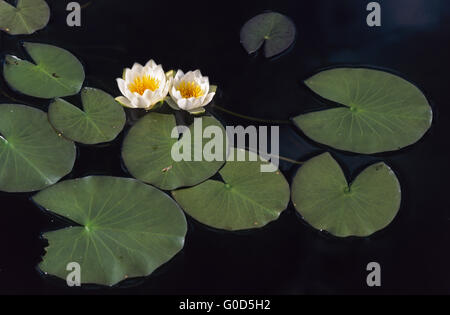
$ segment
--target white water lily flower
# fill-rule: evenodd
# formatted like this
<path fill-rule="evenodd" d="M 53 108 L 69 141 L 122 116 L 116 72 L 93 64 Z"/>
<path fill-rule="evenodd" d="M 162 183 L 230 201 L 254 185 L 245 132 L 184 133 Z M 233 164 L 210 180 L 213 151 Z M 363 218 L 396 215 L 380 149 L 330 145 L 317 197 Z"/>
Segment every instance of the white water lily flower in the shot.
<path fill-rule="evenodd" d="M 116 100 L 124 106 L 132 108 L 143 108 L 148 110 L 152 108 L 166 97 L 171 86 L 173 78 L 172 72 L 166 76 L 161 65 L 157 65 L 152 59 L 143 66 L 137 63 L 135 63 L 131 69 L 127 68 L 124 71 L 123 78 L 117 78 L 117 83 L 120 90 L 123 95 L 116 98 Z"/>
<path fill-rule="evenodd" d="M 202 75 L 200 70 L 190 71 L 185 74 L 180 70 L 178 70 L 173 80 L 173 84 L 169 91 L 172 102 L 168 101 L 171 106 L 175 105 L 182 109 L 194 113 L 199 113 L 204 112 L 204 106 L 211 102 L 215 94 L 215 90 L 210 86 L 208 77 Z"/>

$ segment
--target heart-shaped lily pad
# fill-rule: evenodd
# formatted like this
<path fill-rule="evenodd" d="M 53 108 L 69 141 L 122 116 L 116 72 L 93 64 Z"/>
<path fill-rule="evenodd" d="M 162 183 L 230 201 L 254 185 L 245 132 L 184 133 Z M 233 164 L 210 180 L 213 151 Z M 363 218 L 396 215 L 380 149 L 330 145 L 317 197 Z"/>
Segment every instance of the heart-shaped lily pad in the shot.
<path fill-rule="evenodd" d="M 12 35 L 27 34 L 31 34 L 43 28 L 47 25 L 50 15 L 50 10 L 47 4 L 44 0 L 18 0 L 15 7 L 3 0 L 0 0 L 0 29 Z"/>
<path fill-rule="evenodd" d="M 66 269 L 68 264 L 74 262 L 80 265 L 81 282 L 108 285 L 113 285 L 127 278 L 149 275 L 157 268 L 169 260 L 182 249 L 187 228 L 186 220 L 183 213 L 176 203 L 164 193 L 155 188 L 132 179 L 101 176 L 92 176 L 79 179 L 64 181 L 42 191 L 33 197 L 34 201 L 43 207 L 78 224 L 70 227 L 46 233 L 43 235 L 49 242 L 43 262 L 39 266 L 42 271 L 65 279 L 70 272 Z"/>
<path fill-rule="evenodd" d="M 81 95 L 84 111 L 64 100 L 59 98 L 50 104 L 48 113 L 51 124 L 62 134 L 69 139 L 82 143 L 89 144 L 93 144 L 111 141 L 120 133 L 124 126 L 126 120 L 125 113 L 121 105 L 115 101 L 112 96 L 98 89 L 90 88 L 83 88 Z"/>
<path fill-rule="evenodd" d="M 4 68 L 4 76 L 6 81 L 10 87 L 24 94 L 41 98 L 50 98 L 67 96 L 77 94 L 80 90 L 85 77 L 84 70 L 81 64 L 77 58 L 65 49 L 50 45 L 37 43 L 23 43 L 24 47 L 35 63 L 26 60 L 22 60 L 15 56 L 7 55 L 5 59 Z"/>
<path fill-rule="evenodd" d="M 261 172 L 260 165 L 268 163 L 260 160 L 257 154 L 245 150 L 245 161 L 227 161 L 219 173 L 224 181 L 208 180 L 196 186 L 177 190 L 172 192 L 173 196 L 186 212 L 201 223 L 220 229 L 231 230 L 241 230 L 261 227 L 278 218 L 281 212 L 286 208 L 289 201 L 289 186 L 283 175 L 279 171 L 273 172 Z M 235 150 L 230 150 L 230 156 L 234 156 Z"/>
<path fill-rule="evenodd" d="M 195 123 L 189 127 L 189 135 L 185 132 L 178 142 L 179 133 L 173 129 L 177 127 L 174 115 L 150 112 L 140 119 L 130 130 L 123 143 L 122 154 L 125 165 L 133 177 L 166 190 L 170 190 L 185 186 L 195 185 L 214 175 L 223 164 L 225 160 L 226 150 L 226 133 L 222 125 L 214 117 L 206 116 L 195 118 L 199 123 L 194 129 Z M 203 153 L 209 142 L 217 138 L 222 140 L 223 146 L 215 148 L 220 157 L 215 160 L 207 161 L 204 157 Z M 187 158 L 178 160 L 173 158 L 172 151 L 177 152 L 183 151 L 175 148 L 182 143 L 186 144 L 186 148 L 190 147 L 191 152 L 187 154 Z M 213 136 L 212 140 L 201 138 L 208 127 L 210 131 L 220 129 L 220 135 Z M 175 137 L 171 137 L 173 133 Z"/>
<path fill-rule="evenodd" d="M 259 14 L 245 23 L 240 32 L 240 41 L 249 54 L 254 52 L 261 48 L 263 44 L 265 57 L 270 58 L 284 51 L 291 46 L 295 39 L 295 26 L 289 18 L 279 13 L 273 12 L 269 12 L 267 13 Z"/>
<path fill-rule="evenodd" d="M 75 160 L 76 150 L 73 142 L 58 136 L 48 121 L 46 112 L 24 105 L 8 104 L 0 104 L 0 190 L 10 192 L 23 192 L 39 190 L 55 183 L 72 170 Z"/>
<path fill-rule="evenodd" d="M 387 226 L 394 218 L 399 210 L 401 199 L 401 191 L 399 182 L 393 171 L 385 164 L 381 162 L 371 165 L 361 172 L 349 186 L 343 172 L 338 164 L 329 153 L 324 153 L 309 160 L 302 165 L 293 179 L 292 190 L 292 200 L 295 207 L 305 220 L 315 228 L 321 230 L 325 230 L 338 237 L 357 236 L 367 236 Z"/>
<path fill-rule="evenodd" d="M 294 122 L 307 136 L 316 141 L 341 150 L 369 154 L 397 150 L 412 144 L 419 140 L 430 127 L 432 120 L 432 110 L 424 94 L 413 84 L 395 75 L 377 70 L 361 68 L 335 68 L 318 73 L 305 81 L 306 85 L 323 98 L 339 103 L 342 107 L 335 108 L 304 114 L 294 118 Z"/>

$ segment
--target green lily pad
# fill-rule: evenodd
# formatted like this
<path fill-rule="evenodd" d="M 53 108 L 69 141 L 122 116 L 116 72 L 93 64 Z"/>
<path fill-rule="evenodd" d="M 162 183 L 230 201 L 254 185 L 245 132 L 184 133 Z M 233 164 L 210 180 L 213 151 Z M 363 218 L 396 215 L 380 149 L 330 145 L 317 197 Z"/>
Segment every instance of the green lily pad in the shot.
<path fill-rule="evenodd" d="M 263 44 L 265 57 L 270 58 L 288 49 L 294 41 L 296 32 L 294 23 L 287 17 L 279 13 L 273 12 L 269 12 L 267 13 L 259 14 L 245 23 L 240 32 L 240 40 L 245 49 L 249 54 L 254 52 L 261 48 Z"/>
<path fill-rule="evenodd" d="M 221 160 L 206 161 L 201 154 L 210 140 L 208 139 L 203 139 L 203 144 L 199 141 L 195 141 L 196 132 L 194 132 L 194 125 L 189 126 L 190 137 L 186 138 L 184 133 L 179 142 L 178 140 L 179 133 L 174 135 L 178 136 L 172 139 L 171 135 L 173 130 L 177 125 L 173 115 L 150 112 L 140 119 L 130 130 L 124 141 L 122 149 L 122 155 L 125 165 L 133 177 L 156 186 L 162 189 L 171 190 L 185 186 L 192 186 L 201 182 L 215 174 L 223 164 L 225 160 L 226 149 L 226 133 L 222 125 L 215 118 L 208 116 L 197 118 L 201 120 L 202 127 L 199 131 L 203 133 L 207 127 L 214 126 L 220 128 L 224 146 L 220 150 Z M 188 154 L 188 159 L 178 161 L 174 160 L 171 153 L 174 146 L 179 145 L 188 139 L 191 144 L 191 154 Z M 200 153 L 200 161 L 196 161 L 196 152 Z M 196 133 L 200 137 L 203 135 Z"/>
<path fill-rule="evenodd" d="M 69 263 L 74 262 L 80 265 L 81 283 L 91 283 L 107 285 L 113 285 L 127 278 L 149 275 L 157 268 L 168 261 L 183 248 L 187 226 L 184 214 L 175 202 L 164 193 L 155 188 L 132 179 L 102 176 L 91 176 L 79 179 L 64 181 L 38 193 L 32 198 L 36 203 L 55 214 L 62 216 L 78 224 L 64 229 L 48 232 L 43 235 L 49 242 L 44 258 L 39 268 L 46 273 L 65 279 L 70 272 L 65 269 Z"/>
<path fill-rule="evenodd" d="M 387 226 L 395 217 L 399 209 L 401 201 L 401 192 L 400 185 L 396 176 L 389 166 L 381 162 L 369 166 L 358 175 L 353 182 L 349 185 L 339 165 L 329 153 L 324 153 L 309 160 L 302 165 L 293 179 L 292 188 L 292 200 L 296 209 L 310 225 L 319 230 L 325 230 L 338 237 L 357 236 L 367 236 Z"/>
<path fill-rule="evenodd" d="M 49 123 L 45 112 L 25 105 L 9 104 L 0 104 L 0 190 L 10 192 L 23 192 L 39 190 L 55 183 L 72 170 L 76 154 L 76 149 L 73 142 L 58 136 Z"/>
<path fill-rule="evenodd" d="M 263 163 L 255 153 L 245 151 L 247 158 L 243 161 L 227 161 L 219 173 L 224 181 L 208 180 L 196 186 L 172 191 L 173 196 L 186 212 L 199 222 L 215 228 L 227 230 L 241 230 L 261 227 L 278 218 L 280 214 L 287 206 L 290 194 L 288 182 L 279 171 L 273 172 L 261 172 L 260 166 Z M 252 161 L 251 156 L 258 160 Z M 234 154 L 232 149 L 229 155 Z"/>
<path fill-rule="evenodd" d="M 22 60 L 15 56 L 7 55 L 5 58 L 4 69 L 4 78 L 10 87 L 26 95 L 42 98 L 50 98 L 67 96 L 77 94 L 80 90 L 85 77 L 83 66 L 76 57 L 66 50 L 55 46 L 37 43 L 23 43 L 24 47 L 35 63 L 26 60 Z"/>
<path fill-rule="evenodd" d="M 431 126 L 432 118 L 432 110 L 425 96 L 416 86 L 405 80 L 392 74 L 378 70 L 359 68 L 336 68 L 318 73 L 305 81 L 307 86 L 324 98 L 343 105 L 342 107 L 335 108 L 304 114 L 294 118 L 294 122 L 307 136 L 316 141 L 341 150 L 367 154 L 397 150 L 417 142 Z"/>
<path fill-rule="evenodd" d="M 64 100 L 59 98 L 50 104 L 48 112 L 50 122 L 61 134 L 70 139 L 81 143 L 90 144 L 94 144 L 111 141 L 116 138 L 123 128 L 125 124 L 126 120 L 125 112 L 120 104 L 116 102 L 112 96 L 98 89 L 92 88 L 83 88 L 81 95 L 84 111 Z"/>
<path fill-rule="evenodd" d="M 7 1 L 0 0 L 0 29 L 12 35 L 27 34 L 31 34 L 43 28 L 47 25 L 50 17 L 50 8 L 44 0 L 17 0 L 17 6 L 15 7 L 6 2 Z"/>

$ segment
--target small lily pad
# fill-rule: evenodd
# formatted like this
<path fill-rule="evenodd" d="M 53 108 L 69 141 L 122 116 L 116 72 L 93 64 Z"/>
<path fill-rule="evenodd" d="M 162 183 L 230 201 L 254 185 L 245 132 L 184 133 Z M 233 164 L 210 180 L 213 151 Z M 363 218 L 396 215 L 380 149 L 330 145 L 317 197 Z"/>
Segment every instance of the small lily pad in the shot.
<path fill-rule="evenodd" d="M 309 113 L 298 116 L 293 119 L 295 123 L 307 136 L 316 141 L 337 149 L 359 153 L 369 154 L 397 150 L 417 142 L 431 126 L 432 118 L 432 110 L 424 94 L 413 84 L 395 75 L 377 70 L 361 68 L 337 68 L 323 71 L 306 80 L 305 84 L 321 97 L 342 105 L 341 107 L 333 108 Z"/>
<path fill-rule="evenodd" d="M 155 188 L 132 179 L 102 176 L 92 176 L 79 179 L 64 181 L 38 193 L 32 198 L 35 202 L 49 211 L 73 221 L 74 226 L 54 231 L 48 232 L 43 235 L 49 242 L 44 258 L 39 267 L 43 272 L 65 279 L 70 272 L 66 269 L 68 264 L 74 262 L 80 265 L 81 283 L 91 283 L 107 285 L 113 285 L 127 278 L 149 275 L 157 268 L 168 261 L 183 248 L 187 225 L 183 212 L 169 196 Z"/>
<path fill-rule="evenodd" d="M 309 160 L 302 165 L 293 179 L 292 190 L 292 200 L 296 209 L 310 225 L 319 230 L 325 230 L 338 237 L 357 236 L 364 237 L 384 228 L 393 220 L 399 209 L 401 201 L 401 192 L 400 185 L 396 176 L 389 166 L 381 162 L 369 166 L 358 175 L 352 183 L 348 184 L 343 172 L 338 164 L 329 153 L 324 153 Z"/>
<path fill-rule="evenodd" d="M 48 121 L 46 112 L 24 105 L 10 104 L 0 104 L 0 190 L 10 192 L 26 192 L 39 190 L 55 183 L 72 170 L 76 154 L 76 149 L 73 142 L 58 136 Z"/>
<path fill-rule="evenodd" d="M 13 6 L 5 1 L 0 0 L 0 29 L 12 35 L 27 34 L 31 34 L 45 27 L 49 21 L 50 15 L 50 8 L 44 0 L 17 0 L 17 6 Z"/>
<path fill-rule="evenodd" d="M 226 133 L 222 125 L 214 117 L 206 116 L 198 117 L 202 125 L 198 130 L 194 130 L 194 124 L 189 127 L 190 139 L 184 133 L 178 141 L 179 133 L 175 132 L 175 138 L 170 137 L 177 124 L 173 115 L 150 112 L 143 117 L 131 128 L 124 141 L 122 149 L 122 155 L 125 165 L 133 177 L 166 190 L 170 190 L 185 186 L 193 186 L 214 175 L 224 163 L 226 152 Z M 207 127 L 215 127 L 220 129 L 223 147 L 215 149 L 220 150 L 220 159 L 208 161 L 203 158 L 203 154 L 206 144 L 211 140 L 201 138 Z M 191 142 L 191 149 L 187 159 L 175 160 L 172 156 L 172 149 L 184 142 L 181 141 Z"/>
<path fill-rule="evenodd" d="M 82 143 L 89 144 L 93 144 L 111 141 L 120 133 L 124 126 L 126 120 L 125 113 L 121 105 L 115 101 L 112 96 L 98 89 L 92 88 L 83 88 L 81 95 L 84 111 L 64 100 L 59 98 L 50 104 L 48 113 L 51 124 L 62 134 L 69 139 Z"/>
<path fill-rule="evenodd" d="M 245 161 L 227 161 L 219 173 L 224 181 L 208 180 L 196 186 L 177 190 L 172 192 L 173 196 L 186 212 L 199 222 L 215 228 L 227 230 L 239 230 L 257 228 L 261 227 L 278 218 L 281 212 L 286 208 L 289 201 L 289 185 L 281 172 L 261 172 L 260 166 L 263 163 L 255 153 L 245 151 Z M 232 149 L 230 155 L 234 154 Z"/>
<path fill-rule="evenodd" d="M 249 54 L 254 52 L 261 48 L 263 44 L 265 57 L 269 58 L 281 53 L 290 47 L 295 39 L 295 34 L 296 32 L 294 23 L 287 17 L 279 13 L 273 12 L 269 12 L 267 13 L 259 14 L 245 23 L 240 32 L 240 40 L 245 49 Z"/>
<path fill-rule="evenodd" d="M 35 63 L 21 59 L 15 56 L 7 55 L 5 61 L 3 69 L 5 79 L 10 87 L 26 95 L 42 98 L 47 98 L 62 97 L 77 94 L 80 90 L 85 77 L 83 66 L 76 57 L 66 50 L 55 46 L 37 43 L 23 43 L 24 47 Z"/>

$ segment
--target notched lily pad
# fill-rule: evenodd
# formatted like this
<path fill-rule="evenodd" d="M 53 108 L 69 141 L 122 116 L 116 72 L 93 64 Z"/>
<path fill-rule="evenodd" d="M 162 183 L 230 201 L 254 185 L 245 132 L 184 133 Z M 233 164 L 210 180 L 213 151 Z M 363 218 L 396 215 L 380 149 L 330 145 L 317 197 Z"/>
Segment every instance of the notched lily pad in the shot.
<path fill-rule="evenodd" d="M 187 225 L 183 212 L 169 196 L 155 188 L 133 179 L 102 176 L 91 176 L 79 179 L 64 181 L 38 193 L 32 198 L 36 203 L 48 210 L 72 221 L 78 225 L 54 231 L 48 232 L 43 235 L 49 242 L 43 261 L 39 266 L 43 272 L 65 279 L 70 272 L 66 270 L 67 265 L 73 261 L 81 266 L 81 282 L 108 285 L 113 285 L 125 279 L 149 275 L 157 268 L 168 261 L 183 248 Z"/>
<path fill-rule="evenodd" d="M 245 161 L 228 161 L 219 172 L 224 182 L 216 180 L 208 180 L 196 186 L 177 190 L 172 192 L 173 196 L 186 212 L 201 223 L 220 229 L 231 230 L 239 230 L 257 228 L 261 227 L 278 218 L 281 212 L 286 208 L 289 201 L 289 185 L 280 171 L 270 172 L 261 172 L 260 165 L 268 163 L 260 160 L 257 154 L 245 150 Z M 235 156 L 233 149 L 229 156 Z"/>
<path fill-rule="evenodd" d="M 35 63 L 21 59 L 15 56 L 7 55 L 5 59 L 4 68 L 4 78 L 10 87 L 26 95 L 42 98 L 47 98 L 62 97 L 77 94 L 80 90 L 84 80 L 85 76 L 83 67 L 77 58 L 65 49 L 50 45 L 37 43 L 24 43 L 23 45 L 27 52 Z"/>
<path fill-rule="evenodd" d="M 325 230 L 338 237 L 357 236 L 364 237 L 384 228 L 393 220 L 399 209 L 401 201 L 401 192 L 400 185 L 396 176 L 389 166 L 381 162 L 369 166 L 358 175 L 351 184 L 348 184 L 343 172 L 338 164 L 329 153 L 324 153 L 309 160 L 302 165 L 293 179 L 292 188 L 292 200 L 296 209 L 310 225 L 319 230 Z"/>
<path fill-rule="evenodd" d="M 48 121 L 46 112 L 24 105 L 10 104 L 0 104 L 0 190 L 10 192 L 25 192 L 39 190 L 55 183 L 72 170 L 75 160 L 76 150 L 73 142 L 58 136 Z"/>
<path fill-rule="evenodd" d="M 18 0 L 16 7 L 4 1 L 0 0 L 0 29 L 12 35 L 27 34 L 31 34 L 45 27 L 49 21 L 50 15 L 50 8 L 44 0 Z"/>
<path fill-rule="evenodd" d="M 61 134 L 70 139 L 81 143 L 90 144 L 94 144 L 112 141 L 121 131 L 125 124 L 126 118 L 125 113 L 121 105 L 115 101 L 113 97 L 99 89 L 91 88 L 83 88 L 81 95 L 83 106 L 83 110 L 60 98 L 50 104 L 48 112 L 50 122 Z"/>
<path fill-rule="evenodd" d="M 132 127 L 124 140 L 122 151 L 122 155 L 125 165 L 133 177 L 166 190 L 170 190 L 185 186 L 195 185 L 214 175 L 223 164 L 225 160 L 226 150 L 226 133 L 222 125 L 215 118 L 208 116 L 197 118 L 202 123 L 195 132 L 193 123 L 189 128 L 189 135 L 184 133 L 178 141 L 180 134 L 177 130 L 173 133 L 175 137 L 171 137 L 172 133 L 177 125 L 173 115 L 150 112 L 143 117 Z M 218 152 L 217 159 L 209 161 L 205 159 L 203 153 L 206 149 L 207 143 L 216 139 L 222 139 L 223 146 L 219 147 L 211 146 L 212 151 Z M 183 153 L 185 148 L 187 153 L 190 146 L 190 152 L 185 159 L 175 160 L 172 155 L 172 151 Z M 221 134 L 211 133 L 212 139 L 201 139 L 207 127 L 211 131 L 215 130 Z"/>
<path fill-rule="evenodd" d="M 413 84 L 395 75 L 377 70 L 361 68 L 336 68 L 323 71 L 306 80 L 305 84 L 321 97 L 343 105 L 341 107 L 308 113 L 298 116 L 293 119 L 295 123 L 307 136 L 316 141 L 338 149 L 352 152 L 368 154 L 397 150 L 417 142 L 431 126 L 432 118 L 432 110 L 424 94 Z"/>
<path fill-rule="evenodd" d="M 296 32 L 294 23 L 287 17 L 279 13 L 273 12 L 269 12 L 267 13 L 259 14 L 245 23 L 240 32 L 240 40 L 245 49 L 249 54 L 254 52 L 261 48 L 263 44 L 265 57 L 269 58 L 281 53 L 290 47 L 294 41 Z"/>

